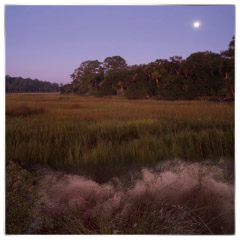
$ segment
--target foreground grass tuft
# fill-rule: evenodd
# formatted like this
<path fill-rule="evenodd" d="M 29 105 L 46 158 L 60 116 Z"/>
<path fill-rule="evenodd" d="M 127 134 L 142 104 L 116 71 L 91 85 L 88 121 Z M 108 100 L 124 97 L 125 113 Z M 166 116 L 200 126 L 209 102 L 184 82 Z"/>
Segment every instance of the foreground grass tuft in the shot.
<path fill-rule="evenodd" d="M 21 234 L 28 233 L 30 225 L 36 216 L 34 210 L 35 205 L 39 199 L 37 179 L 34 175 L 27 171 L 21 168 L 19 165 L 12 162 L 8 162 L 6 166 L 6 234 Z"/>

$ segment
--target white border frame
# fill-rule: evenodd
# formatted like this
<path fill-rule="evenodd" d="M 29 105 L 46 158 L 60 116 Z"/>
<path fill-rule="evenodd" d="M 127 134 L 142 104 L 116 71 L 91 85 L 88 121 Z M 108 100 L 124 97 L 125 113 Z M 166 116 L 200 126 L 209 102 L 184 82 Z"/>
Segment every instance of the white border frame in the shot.
<path fill-rule="evenodd" d="M 1 80 L 0 89 L 0 119 L 1 123 L 0 128 L 0 152 L 1 160 L 0 171 L 1 169 L 0 180 L 1 185 L 0 190 L 0 207 L 1 211 L 0 220 L 0 230 L 1 228 L 0 237 L 1 239 L 10 238 L 30 239 L 35 238 L 48 238 L 63 239 L 67 238 L 78 239 L 117 239 L 123 239 L 130 238 L 139 240 L 149 238 L 153 239 L 160 238 L 174 238 L 181 239 L 197 237 L 198 238 L 208 238 L 212 236 L 185 236 L 151 235 L 96 235 L 92 236 L 86 235 L 33 235 L 5 235 L 5 83 L 4 85 L 5 77 L 5 5 L 80 5 L 231 5 L 235 5 L 236 11 L 235 10 L 236 22 L 235 47 L 236 51 L 235 76 L 235 90 L 236 94 L 235 99 L 235 177 L 236 183 L 235 207 L 235 235 L 231 236 L 226 236 L 222 235 L 216 237 L 227 239 L 238 238 L 240 234 L 239 215 L 239 208 L 238 204 L 239 200 L 239 176 L 238 178 L 239 166 L 238 162 L 240 145 L 238 134 L 240 133 L 239 122 L 240 121 L 238 107 L 240 103 L 239 98 L 239 71 L 237 67 L 239 64 L 239 52 L 238 43 L 240 8 L 240 0 L 204 0 L 200 1 L 182 0 L 183 1 L 175 0 L 153 0 L 149 1 L 143 0 L 72 0 L 60 0 L 56 1 L 52 0 L 3 0 L 0 2 L 1 30 L 0 46 L 4 65 L 0 65 Z"/>

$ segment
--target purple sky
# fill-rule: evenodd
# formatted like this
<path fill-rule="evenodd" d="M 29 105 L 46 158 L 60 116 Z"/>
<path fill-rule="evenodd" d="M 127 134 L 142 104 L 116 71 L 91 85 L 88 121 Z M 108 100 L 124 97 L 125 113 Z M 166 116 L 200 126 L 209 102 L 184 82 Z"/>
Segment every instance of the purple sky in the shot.
<path fill-rule="evenodd" d="M 185 58 L 194 52 L 210 50 L 217 53 L 228 48 L 228 44 L 235 33 L 235 9 L 234 5 L 216 6 L 103 6 L 12 6 L 5 7 L 6 47 L 6 75 L 36 78 L 45 81 L 64 83 L 71 83 L 70 75 L 83 61 L 96 59 L 102 62 L 106 57 L 119 55 L 125 59 L 129 65 L 144 63 L 148 63 L 157 59 L 162 59 L 177 55 Z M 193 21 L 198 21 L 202 24 L 197 29 L 193 27 Z"/>

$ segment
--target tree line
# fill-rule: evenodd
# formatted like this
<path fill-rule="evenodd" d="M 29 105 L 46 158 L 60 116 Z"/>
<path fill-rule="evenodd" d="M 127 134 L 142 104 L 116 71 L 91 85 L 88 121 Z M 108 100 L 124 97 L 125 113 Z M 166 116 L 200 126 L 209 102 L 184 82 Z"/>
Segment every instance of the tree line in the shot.
<path fill-rule="evenodd" d="M 134 99 L 143 98 L 148 98 L 167 99 L 171 100 L 178 99 L 195 99 L 205 97 L 216 98 L 220 100 L 229 99 L 234 99 L 234 83 L 235 37 L 233 37 L 229 44 L 228 49 L 218 54 L 210 51 L 193 53 L 185 59 L 180 56 L 173 56 L 168 59 L 158 59 L 148 64 L 144 64 L 128 66 L 123 58 L 119 56 L 108 57 L 102 62 L 95 60 L 83 61 L 78 68 L 70 75 L 72 82 L 61 87 L 61 94 L 73 93 L 81 95 L 107 96 L 112 95 L 119 95 Z"/>
<path fill-rule="evenodd" d="M 7 74 L 5 78 L 6 86 L 6 92 L 8 93 L 27 92 L 59 92 L 60 90 L 60 85 L 57 83 L 53 83 L 45 81 L 41 81 L 37 79 L 32 80 L 31 78 L 27 78 L 25 79 L 21 77 L 12 77 L 8 75 Z"/>

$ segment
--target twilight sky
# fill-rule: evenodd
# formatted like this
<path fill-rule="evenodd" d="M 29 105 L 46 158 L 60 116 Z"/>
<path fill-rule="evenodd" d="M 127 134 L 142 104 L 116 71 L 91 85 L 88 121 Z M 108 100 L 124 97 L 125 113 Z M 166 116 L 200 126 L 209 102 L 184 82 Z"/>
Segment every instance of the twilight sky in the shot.
<path fill-rule="evenodd" d="M 61 83 L 71 83 L 70 75 L 83 61 L 96 59 L 103 62 L 106 57 L 119 55 L 125 59 L 129 65 L 147 63 L 160 59 L 167 59 L 172 56 L 181 56 L 185 58 L 194 52 L 210 50 L 217 53 L 228 48 L 228 44 L 235 33 L 235 9 L 234 5 L 210 6 L 185 6 L 181 5 L 163 6 L 16 6 L 12 5 L 5 8 L 6 66 L 6 74 L 13 76 L 18 76 L 46 81 Z M 195 20 L 200 22 L 200 28 L 192 27 Z"/>

